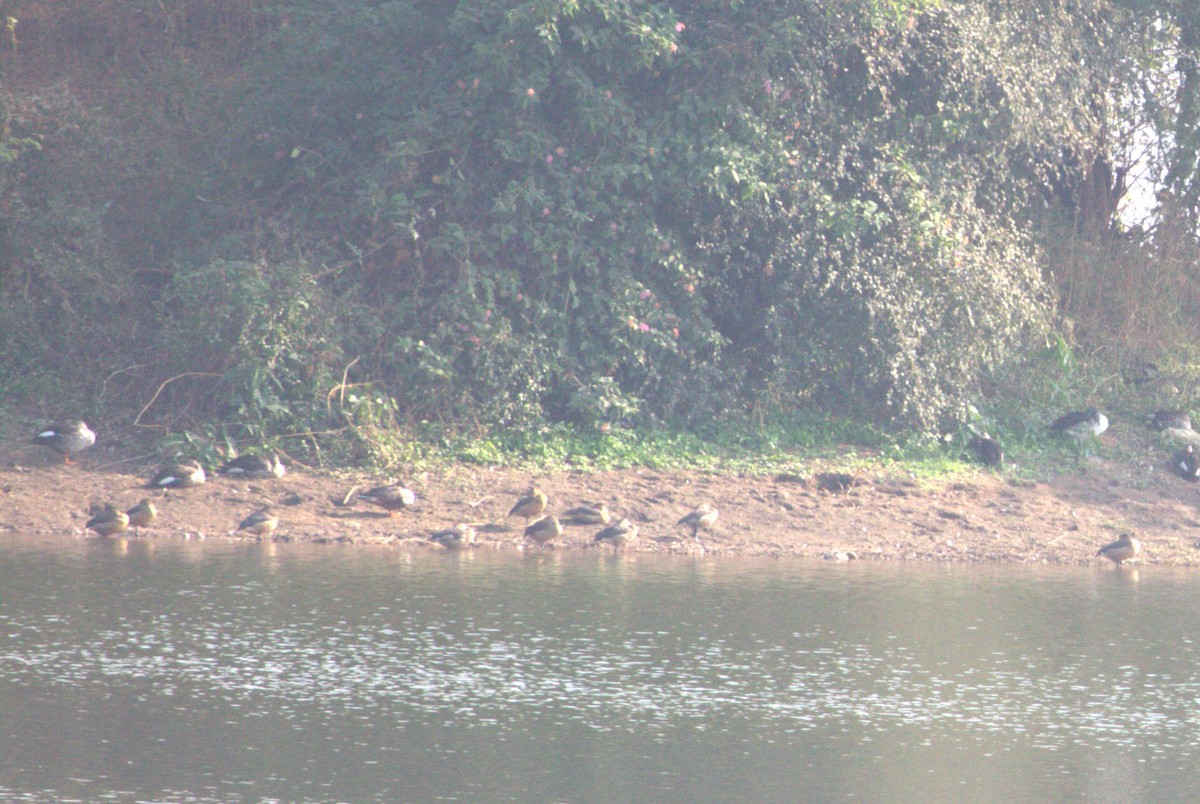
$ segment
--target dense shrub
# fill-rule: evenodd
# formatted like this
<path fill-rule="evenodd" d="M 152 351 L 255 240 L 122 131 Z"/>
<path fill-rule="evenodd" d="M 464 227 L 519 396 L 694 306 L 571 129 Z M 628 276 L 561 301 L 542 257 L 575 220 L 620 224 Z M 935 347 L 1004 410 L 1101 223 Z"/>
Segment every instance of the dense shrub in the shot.
<path fill-rule="evenodd" d="M 332 304 L 323 298 L 306 265 L 296 262 L 262 263 L 216 261 L 199 267 L 179 269 L 161 299 L 158 346 L 166 373 L 204 377 L 211 380 L 171 389 L 146 419 L 148 423 L 179 416 L 179 407 L 198 404 L 199 410 L 224 419 L 235 436 L 257 438 L 288 431 L 299 422 L 319 422 L 325 393 L 333 386 L 330 372 L 333 322 L 329 315 Z"/>
<path fill-rule="evenodd" d="M 970 39 L 946 14 L 896 3 L 897 17 L 874 16 L 852 3 L 838 16 L 799 3 L 746 7 L 697 2 L 681 17 L 663 5 L 592 2 L 424 7 L 420 4 L 309 6 L 303 18 L 294 10 L 254 72 L 263 80 L 250 94 L 256 128 L 243 131 L 244 157 L 273 213 L 306 225 L 335 225 L 360 257 L 347 282 L 369 288 L 377 322 L 363 370 L 410 381 L 393 385 L 412 407 L 512 423 L 551 418 L 708 417 L 770 390 L 784 407 L 813 401 L 928 426 L 960 408 L 981 369 L 1009 358 L 1031 329 L 1044 325 L 1048 295 L 1038 280 L 1030 244 L 1012 232 L 1018 202 L 982 209 L 976 198 L 1016 187 L 1022 179 L 981 173 L 969 160 L 994 143 L 971 141 L 994 121 L 1026 110 L 970 106 L 989 76 L 982 71 L 937 97 L 945 69 L 965 71 L 969 54 L 958 40 L 935 48 L 935 39 Z M 902 64 L 904 56 L 943 59 L 947 64 Z M 929 30 L 908 32 L 917 14 Z M 948 157 L 966 176 L 936 164 Z"/>
<path fill-rule="evenodd" d="M 925 429 L 959 418 L 987 375 L 1040 345 L 1057 312 L 1043 246 L 1067 238 L 1092 238 L 1113 220 L 1112 129 L 1133 105 L 1158 106 L 1179 38 L 1172 5 L 1134 15 L 1126 3 L 947 4 L 916 0 L 642 3 L 602 0 L 225 3 L 28 3 L 36 52 L 51 54 L 55 40 L 74 46 L 69 64 L 113 78 L 105 112 L 80 107 L 81 135 L 50 140 L 26 174 L 7 168 L 3 230 L 21 267 L 5 274 L 0 324 L 20 327 L 52 371 L 86 363 L 89 349 L 120 357 L 81 383 L 93 388 L 121 365 L 141 367 L 124 378 L 147 395 L 175 376 L 202 378 L 167 385 L 152 409 L 236 421 L 258 434 L 365 422 L 374 429 L 397 421 L 533 428 L 554 420 L 600 428 L 810 406 Z M 332 410 L 330 393 L 368 387 L 371 411 Z M 19 307 L 31 273 L 49 278 L 44 306 Z M 1190 187 L 1183 168 L 1175 172 L 1180 199 Z M 73 325 L 52 311 L 70 301 Z M 47 349 L 49 329 L 70 341 Z"/>

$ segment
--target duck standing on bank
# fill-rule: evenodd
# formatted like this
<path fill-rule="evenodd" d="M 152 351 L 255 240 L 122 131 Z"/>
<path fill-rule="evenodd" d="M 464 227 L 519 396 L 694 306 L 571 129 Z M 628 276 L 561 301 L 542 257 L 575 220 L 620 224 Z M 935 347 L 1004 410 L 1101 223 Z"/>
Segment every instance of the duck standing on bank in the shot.
<path fill-rule="evenodd" d="M 553 515 L 541 517 L 528 524 L 524 531 L 524 536 L 539 544 L 545 544 L 552 541 L 562 535 L 563 527 L 559 520 Z"/>
<path fill-rule="evenodd" d="M 631 523 L 626 517 L 619 522 L 608 526 L 596 534 L 594 538 L 594 544 L 609 544 L 618 550 L 631 543 L 638 537 L 639 527 Z"/>
<path fill-rule="evenodd" d="M 679 526 L 691 527 L 692 531 L 692 538 L 703 546 L 703 543 L 699 536 L 699 530 L 704 529 L 711 529 L 718 519 L 719 513 L 715 507 L 708 503 L 704 503 L 680 519 L 675 523 Z"/>
<path fill-rule="evenodd" d="M 266 507 L 248 516 L 240 522 L 236 532 L 249 533 L 259 538 L 270 535 L 274 532 L 278 524 L 278 518 Z"/>
<path fill-rule="evenodd" d="M 65 464 L 72 464 L 71 455 L 79 452 L 95 444 L 96 435 L 82 420 L 70 423 L 56 424 L 44 429 L 34 436 L 32 443 L 50 448 L 62 454 Z"/>
<path fill-rule="evenodd" d="M 548 504 L 548 496 L 538 486 L 534 486 L 521 497 L 517 501 L 508 513 L 508 517 L 517 516 L 524 518 L 528 526 L 531 521 L 541 515 L 545 510 Z"/>
<path fill-rule="evenodd" d="M 401 484 L 394 483 L 376 487 L 355 495 L 359 499 L 382 508 L 387 511 L 389 517 L 393 517 L 398 512 L 415 504 L 415 493 Z"/>
<path fill-rule="evenodd" d="M 135 529 L 135 535 L 140 535 L 140 528 L 144 527 L 148 527 L 156 520 L 157 514 L 156 506 L 148 499 L 142 499 L 140 502 L 126 512 L 128 520 L 128 526 Z"/>

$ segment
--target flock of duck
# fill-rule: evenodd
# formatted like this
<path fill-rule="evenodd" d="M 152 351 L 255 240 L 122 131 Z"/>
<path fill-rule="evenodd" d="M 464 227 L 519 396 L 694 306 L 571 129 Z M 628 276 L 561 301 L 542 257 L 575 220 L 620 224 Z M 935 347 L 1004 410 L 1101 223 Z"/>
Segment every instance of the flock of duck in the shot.
<path fill-rule="evenodd" d="M 1145 416 L 1147 421 L 1157 431 L 1168 433 L 1174 440 L 1184 442 L 1184 446 L 1174 451 L 1168 464 L 1169 469 L 1184 480 L 1192 482 L 1200 481 L 1200 456 L 1195 445 L 1200 444 L 1200 435 L 1193 431 L 1189 413 L 1179 410 L 1159 410 Z M 1069 412 L 1047 425 L 1050 431 L 1070 436 L 1081 442 L 1098 436 L 1109 428 L 1108 417 L 1094 406 L 1085 410 Z M 1124 562 L 1135 558 L 1143 551 L 1140 542 L 1130 534 L 1124 532 L 1119 539 L 1100 548 L 1096 555 L 1110 559 L 1119 566 Z M 986 433 L 974 435 L 969 445 L 979 461 L 990 466 L 999 466 L 1003 460 L 1003 451 L 999 442 Z"/>
<path fill-rule="evenodd" d="M 605 503 L 579 506 L 564 512 L 562 519 L 547 513 L 549 498 L 545 492 L 535 486 L 516 501 L 507 516 L 525 518 L 524 538 L 538 544 L 549 543 L 564 533 L 564 524 L 604 526 L 594 536 L 594 543 L 620 549 L 637 539 L 640 528 L 625 517 L 615 523 Z M 105 537 L 150 526 L 157 518 L 157 509 L 148 497 L 126 511 L 109 504 L 89 519 L 85 528 Z M 33 443 L 59 451 L 67 464 L 73 463 L 70 457 L 94 445 L 96 434 L 82 421 L 46 427 L 34 436 Z M 216 470 L 219 475 L 244 479 L 283 478 L 287 469 L 275 453 L 263 455 L 246 454 L 225 462 Z M 203 485 L 207 479 L 203 466 L 197 460 L 188 460 L 160 468 L 144 486 L 151 489 L 180 489 Z M 416 494 L 401 484 L 393 483 L 359 491 L 356 486 L 347 497 L 382 507 L 391 517 L 416 503 Z M 676 525 L 690 530 L 692 539 L 704 550 L 699 531 L 712 528 L 719 516 L 716 507 L 705 503 L 681 518 Z M 267 507 L 256 511 L 240 522 L 235 532 L 250 534 L 260 538 L 271 536 L 279 524 L 278 517 Z M 474 525 L 460 523 L 449 529 L 434 532 L 428 540 L 451 550 L 464 548 L 474 543 L 476 534 Z"/>
<path fill-rule="evenodd" d="M 614 522 L 605 504 L 577 506 L 563 513 L 562 519 L 547 512 L 549 497 L 535 486 L 515 502 L 507 516 L 525 518 L 524 538 L 538 544 L 547 544 L 564 534 L 564 524 L 603 526 L 592 541 L 619 549 L 638 539 L 639 527 L 626 518 Z M 1153 427 L 1187 443 L 1173 454 L 1169 466 L 1172 472 L 1191 482 L 1200 481 L 1200 455 L 1193 444 L 1200 444 L 1200 436 L 1193 432 L 1188 413 L 1176 410 L 1160 410 L 1146 416 Z M 146 497 L 125 512 L 109 504 L 87 522 L 86 527 L 103 537 L 151 526 L 158 514 L 152 501 Z M 46 427 L 33 438 L 33 443 L 51 448 L 63 455 L 65 463 L 72 463 L 71 456 L 95 444 L 96 434 L 82 421 Z M 217 469 L 218 474 L 231 477 L 267 479 L 283 477 L 287 469 L 274 453 L 265 455 L 246 454 L 228 461 Z M 1095 407 L 1067 413 L 1049 424 L 1048 429 L 1083 441 L 1104 433 L 1110 424 L 1107 416 Z M 206 483 L 205 469 L 198 461 L 190 460 L 161 468 L 145 485 L 153 489 L 188 488 Z M 361 491 L 353 490 L 349 496 L 383 508 L 391 516 L 416 503 L 416 494 L 401 484 L 387 484 Z M 717 508 L 706 502 L 677 521 L 676 526 L 690 530 L 691 538 L 704 550 L 700 531 L 712 528 L 719 516 Z M 474 526 L 464 523 L 433 533 L 429 540 L 448 549 L 460 549 L 473 544 L 476 534 Z M 1096 555 L 1112 560 L 1117 565 L 1137 557 L 1142 549 L 1139 541 L 1126 532 L 1119 539 L 1100 548 Z M 278 517 L 265 507 L 242 519 L 236 531 L 262 537 L 271 536 L 278 524 Z M 979 461 L 992 467 L 1003 463 L 1003 450 L 999 442 L 986 433 L 975 435 L 969 444 Z"/>

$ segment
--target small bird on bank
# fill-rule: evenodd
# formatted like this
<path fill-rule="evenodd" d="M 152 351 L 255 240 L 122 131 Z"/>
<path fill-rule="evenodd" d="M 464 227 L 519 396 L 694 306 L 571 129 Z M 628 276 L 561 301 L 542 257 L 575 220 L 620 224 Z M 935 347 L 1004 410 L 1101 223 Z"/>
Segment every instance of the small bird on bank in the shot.
<path fill-rule="evenodd" d="M 699 534 L 700 529 L 711 529 L 718 519 L 719 513 L 715 507 L 708 503 L 704 503 L 680 519 L 675 525 L 679 526 L 690 527 L 692 531 L 692 538 L 702 544 Z"/>
<path fill-rule="evenodd" d="M 205 470 L 197 460 L 189 460 L 165 467 L 155 474 L 145 486 L 149 488 L 188 488 L 204 484 L 206 480 Z"/>
<path fill-rule="evenodd" d="M 1171 470 L 1183 479 L 1193 482 L 1200 481 L 1200 453 L 1196 452 L 1193 446 L 1189 444 L 1183 448 L 1176 451 L 1172 457 Z"/>
<path fill-rule="evenodd" d="M 126 513 L 117 509 L 110 504 L 102 511 L 88 520 L 85 527 L 104 537 L 111 536 L 126 530 L 129 524 L 129 518 Z"/>
<path fill-rule="evenodd" d="M 631 523 L 626 517 L 619 522 L 608 526 L 596 534 L 594 538 L 594 544 L 610 544 L 617 550 L 633 542 L 638 537 L 639 527 Z"/>
<path fill-rule="evenodd" d="M 62 454 L 65 464 L 74 464 L 70 456 L 92 446 L 95 442 L 96 437 L 94 432 L 82 421 L 57 424 L 45 428 L 33 437 L 32 443 L 50 448 Z"/>
<path fill-rule="evenodd" d="M 566 522 L 579 525 L 590 524 L 609 524 L 611 520 L 611 515 L 605 503 L 601 502 L 597 505 L 584 505 L 570 509 L 564 513 L 563 517 Z"/>
<path fill-rule="evenodd" d="M 1083 411 L 1074 411 L 1061 416 L 1049 425 L 1049 430 L 1066 434 L 1080 440 L 1093 436 L 1098 436 L 1107 430 L 1109 422 L 1106 416 L 1095 407 L 1091 407 Z"/>
<path fill-rule="evenodd" d="M 217 471 L 221 475 L 232 477 L 257 479 L 280 478 L 286 474 L 286 468 L 275 452 L 263 455 L 251 454 L 245 454 L 224 463 Z"/>
<path fill-rule="evenodd" d="M 1097 557 L 1103 556 L 1114 562 L 1117 566 L 1121 566 L 1123 562 L 1136 558 L 1141 552 L 1142 548 L 1140 542 L 1129 533 L 1122 533 L 1117 540 L 1102 547 L 1097 553 Z"/>
<path fill-rule="evenodd" d="M 1160 431 L 1175 429 L 1192 430 L 1190 416 L 1186 411 L 1178 410 L 1159 410 L 1147 415 L 1147 420 L 1154 429 Z"/>
<path fill-rule="evenodd" d="M 979 462 L 987 466 L 1000 466 L 1003 461 L 1003 451 L 999 442 L 988 434 L 988 433 L 973 436 L 969 444 Z"/>
<path fill-rule="evenodd" d="M 532 520 L 542 515 L 548 504 L 548 497 L 542 490 L 534 486 L 519 499 L 508 513 L 508 517 L 519 516 L 525 519 L 528 525 Z"/>
<path fill-rule="evenodd" d="M 475 528 L 465 523 L 460 523 L 451 528 L 435 532 L 430 537 L 430 541 L 440 545 L 448 550 L 458 550 L 468 547 L 474 543 L 476 536 Z"/>
<path fill-rule="evenodd" d="M 359 499 L 382 508 L 388 512 L 388 516 L 392 516 L 415 503 L 415 493 L 401 484 L 393 483 L 372 488 L 365 492 L 354 495 Z"/>
<path fill-rule="evenodd" d="M 127 511 L 128 526 L 135 529 L 136 535 L 141 527 L 148 527 L 156 520 L 157 514 L 156 506 L 148 499 L 143 499 Z"/>
<path fill-rule="evenodd" d="M 272 513 L 267 507 L 248 516 L 240 522 L 236 532 L 245 532 L 260 538 L 270 535 L 274 532 L 278 524 L 278 517 Z"/>
<path fill-rule="evenodd" d="M 528 524 L 524 531 L 524 536 L 539 544 L 545 544 L 561 536 L 563 532 L 562 524 L 554 515 L 541 517 Z"/>

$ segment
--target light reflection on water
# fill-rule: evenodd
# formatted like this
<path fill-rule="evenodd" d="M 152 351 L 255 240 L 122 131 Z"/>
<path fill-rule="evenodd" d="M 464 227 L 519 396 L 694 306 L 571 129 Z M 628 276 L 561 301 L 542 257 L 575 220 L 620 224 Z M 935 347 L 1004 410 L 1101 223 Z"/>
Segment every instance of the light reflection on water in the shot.
<path fill-rule="evenodd" d="M 1200 690 L 1190 626 L 1198 586 L 1192 574 L 1159 569 L 966 567 L 890 564 L 666 559 L 636 556 L 491 553 L 141 541 L 10 539 L 0 549 L 0 695 L 6 750 L 0 754 L 0 799 L 294 800 L 557 799 L 793 800 L 802 797 L 1167 799 L 1184 795 L 1200 740 Z"/>

